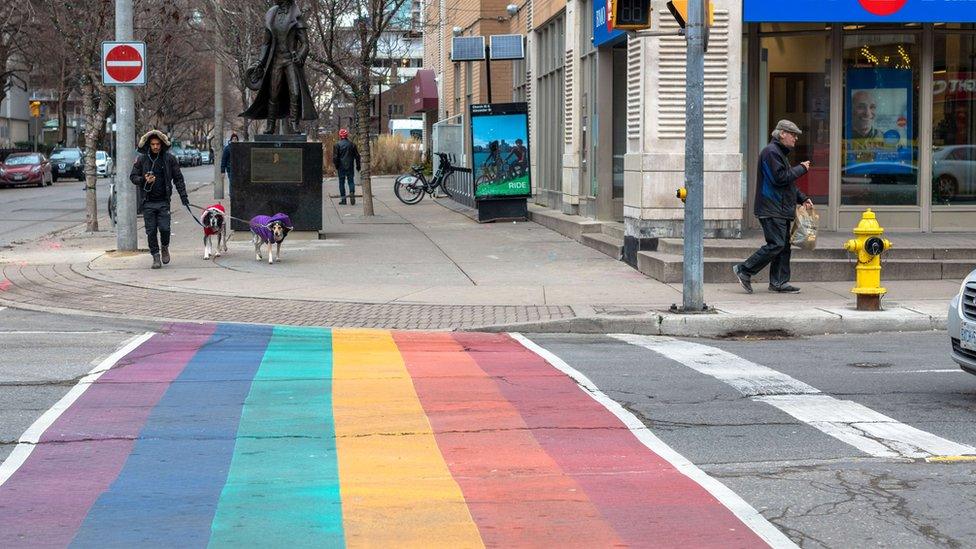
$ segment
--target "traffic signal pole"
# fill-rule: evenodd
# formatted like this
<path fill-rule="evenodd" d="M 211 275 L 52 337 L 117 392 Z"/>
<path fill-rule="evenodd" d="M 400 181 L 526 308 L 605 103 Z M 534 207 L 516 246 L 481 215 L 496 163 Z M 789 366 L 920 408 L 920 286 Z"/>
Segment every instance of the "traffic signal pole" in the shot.
<path fill-rule="evenodd" d="M 685 183 L 687 190 L 684 215 L 683 312 L 692 313 L 704 312 L 705 307 L 703 289 L 703 272 L 704 268 L 703 251 L 704 197 L 704 71 L 706 0 L 688 0 L 686 86 L 686 128 Z"/>
<path fill-rule="evenodd" d="M 134 161 L 134 151 L 136 144 L 134 121 L 134 88 L 127 86 L 116 86 L 116 115 L 117 135 L 115 184 L 117 200 L 117 219 L 116 234 L 118 251 L 136 251 L 138 247 L 137 224 L 137 194 L 136 189 L 129 180 L 129 174 Z M 131 41 L 133 36 L 133 0 L 115 0 L 116 41 Z"/>

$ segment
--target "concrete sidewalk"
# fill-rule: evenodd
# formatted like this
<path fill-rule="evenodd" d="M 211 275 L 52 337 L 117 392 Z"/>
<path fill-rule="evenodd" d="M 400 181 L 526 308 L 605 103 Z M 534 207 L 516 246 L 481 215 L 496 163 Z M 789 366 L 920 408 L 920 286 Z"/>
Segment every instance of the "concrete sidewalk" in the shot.
<path fill-rule="evenodd" d="M 793 334 L 935 329 L 944 325 L 948 300 L 960 287 L 957 280 L 891 282 L 884 313 L 854 312 L 849 282 L 806 283 L 800 295 L 770 294 L 760 285 L 755 295 L 746 295 L 735 282 L 706 285 L 706 301 L 717 310 L 712 315 L 668 315 L 669 305 L 681 301 L 681 285 L 657 282 L 597 251 L 534 223 L 477 224 L 452 204 L 439 204 L 429 198 L 414 207 L 401 204 L 392 193 L 392 177 L 374 181 L 376 217 L 363 219 L 360 206 L 339 206 L 336 198 L 325 202 L 325 240 L 287 239 L 279 264 L 255 261 L 249 234 L 234 234 L 229 253 L 214 261 L 203 261 L 201 229 L 174 200 L 173 262 L 160 271 L 149 271 L 149 255 L 109 253 L 115 243 L 113 233 L 87 235 L 75 230 L 0 252 L 5 279 L 0 285 L 0 301 L 16 306 L 160 318 L 251 321 L 273 299 L 307 313 L 283 319 L 302 324 L 332 322 L 400 328 L 520 330 L 524 331 L 627 332 L 684 335 L 725 335 L 740 332 L 782 331 Z M 87 283 L 130 303 L 71 301 L 85 293 L 51 294 L 67 284 L 83 290 Z M 210 205 L 211 188 L 203 186 L 190 196 L 193 204 Z M 231 299 L 248 314 L 212 310 L 217 303 L 225 309 Z M 326 181 L 326 191 L 334 190 L 334 180 Z M 267 318 L 264 322 L 282 322 L 282 318 Z M 157 294 L 170 296 L 157 303 Z"/>

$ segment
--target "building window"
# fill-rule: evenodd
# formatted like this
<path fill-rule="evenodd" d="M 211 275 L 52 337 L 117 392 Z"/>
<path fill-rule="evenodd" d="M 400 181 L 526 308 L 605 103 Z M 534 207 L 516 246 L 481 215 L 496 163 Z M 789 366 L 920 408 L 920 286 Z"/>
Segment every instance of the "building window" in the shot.
<path fill-rule="evenodd" d="M 937 31 L 935 35 L 933 103 L 933 142 L 932 205 L 955 205 L 976 203 L 976 32 L 943 32 Z"/>
<path fill-rule="evenodd" d="M 917 205 L 919 180 L 918 147 L 920 36 L 914 33 L 864 33 L 844 36 L 844 112 L 841 205 Z"/>
<path fill-rule="evenodd" d="M 527 59 L 521 59 L 512 61 L 513 73 L 513 102 L 526 102 L 528 93 L 527 65 Z"/>
<path fill-rule="evenodd" d="M 564 150 L 564 134 L 565 112 L 564 98 L 565 84 L 564 72 L 565 52 L 565 15 L 561 14 L 537 31 L 538 74 L 533 94 L 538 105 L 542 105 L 537 111 L 538 143 L 532 144 L 533 150 L 538 151 L 538 175 L 539 201 L 551 208 L 561 208 L 562 180 L 562 158 Z"/>
<path fill-rule="evenodd" d="M 822 32 L 761 38 L 761 58 L 765 67 L 766 96 L 762 110 L 762 140 L 767 141 L 779 120 L 788 119 L 797 124 L 803 132 L 791 157 L 793 163 L 811 160 L 811 168 L 809 173 L 796 182 L 798 187 L 816 203 L 826 205 L 829 197 L 830 133 L 830 90 L 828 86 L 831 44 L 831 35 L 827 30 Z"/>

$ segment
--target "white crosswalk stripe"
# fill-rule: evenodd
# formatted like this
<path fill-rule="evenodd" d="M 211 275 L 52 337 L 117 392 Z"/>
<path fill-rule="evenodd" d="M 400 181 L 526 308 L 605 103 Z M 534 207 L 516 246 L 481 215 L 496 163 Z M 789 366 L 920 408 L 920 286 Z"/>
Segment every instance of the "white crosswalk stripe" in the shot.
<path fill-rule="evenodd" d="M 928 458 L 938 456 L 976 454 L 976 448 L 954 442 L 905 424 L 853 401 L 841 400 L 825 394 L 813 387 L 790 376 L 714 347 L 665 337 L 624 334 L 613 334 L 613 338 L 650 350 L 695 370 L 724 382 L 755 401 L 769 404 L 805 423 L 872 456 L 886 457 Z"/>

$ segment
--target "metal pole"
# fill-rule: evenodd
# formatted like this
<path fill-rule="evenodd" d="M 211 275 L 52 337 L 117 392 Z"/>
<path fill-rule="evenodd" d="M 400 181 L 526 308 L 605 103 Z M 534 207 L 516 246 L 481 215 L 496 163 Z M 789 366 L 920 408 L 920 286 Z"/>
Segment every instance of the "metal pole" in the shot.
<path fill-rule="evenodd" d="M 688 4 L 687 38 L 685 183 L 687 190 L 684 221 L 684 235 L 683 310 L 690 313 L 701 312 L 704 308 L 703 283 L 703 264 L 704 168 L 704 50 L 705 0 L 690 0 Z"/>
<path fill-rule="evenodd" d="M 214 150 L 214 154 L 210 156 L 214 167 L 214 178 L 213 195 L 215 200 L 220 200 L 224 198 L 224 184 L 223 175 L 221 172 L 221 163 L 217 161 L 216 156 L 222 154 L 223 148 L 224 127 L 223 82 L 223 70 L 221 61 L 219 57 L 215 58 L 214 78 L 214 107 L 215 111 L 214 122 L 213 142 L 215 143 Z"/>
<path fill-rule="evenodd" d="M 134 151 L 136 144 L 134 121 L 134 88 L 126 86 L 116 86 L 116 100 L 117 152 L 115 182 L 117 197 L 117 223 L 116 230 L 118 251 L 136 251 L 138 247 L 137 222 L 137 196 L 136 189 L 129 180 L 129 171 L 134 162 Z M 116 40 L 121 41 L 133 40 L 133 0 L 115 0 L 115 8 Z"/>
<path fill-rule="evenodd" d="M 486 75 L 487 85 L 487 101 L 490 105 L 492 102 L 492 86 L 491 71 L 490 67 L 491 63 L 490 50 L 490 46 L 486 45 L 485 48 Z M 469 62 L 469 69 L 471 65 Z"/>

